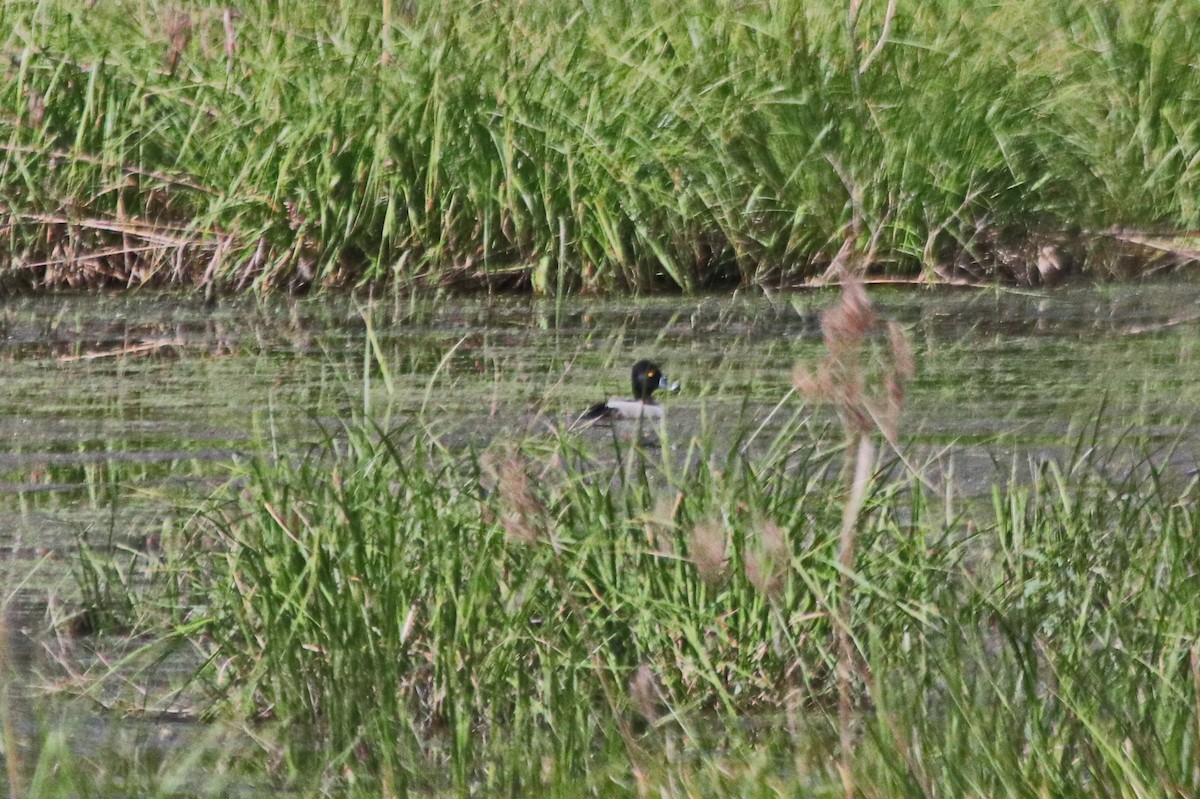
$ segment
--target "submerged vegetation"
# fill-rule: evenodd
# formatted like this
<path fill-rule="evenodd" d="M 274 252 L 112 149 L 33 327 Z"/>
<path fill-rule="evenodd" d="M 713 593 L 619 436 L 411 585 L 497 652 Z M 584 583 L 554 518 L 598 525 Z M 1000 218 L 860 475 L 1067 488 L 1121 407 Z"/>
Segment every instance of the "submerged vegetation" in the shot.
<path fill-rule="evenodd" d="M 256 0 L 228 8 L 192 2 L 11 0 L 0 6 L 0 273 L 7 285 L 179 284 L 223 288 L 381 283 L 592 291 L 799 280 L 818 276 L 843 252 L 886 272 L 1027 275 L 1036 260 L 1119 272 L 1152 253 L 1113 228 L 1188 231 L 1200 224 L 1200 8 L 1191 0 L 1001 0 L 922 4 L 591 0 L 573 5 L 545 0 L 491 3 L 404 2 L 280 3 Z"/>

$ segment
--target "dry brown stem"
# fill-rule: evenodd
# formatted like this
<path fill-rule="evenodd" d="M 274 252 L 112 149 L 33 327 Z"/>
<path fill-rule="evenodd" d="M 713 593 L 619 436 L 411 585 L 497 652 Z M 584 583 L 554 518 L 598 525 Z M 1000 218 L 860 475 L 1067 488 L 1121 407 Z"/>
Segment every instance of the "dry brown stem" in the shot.
<path fill-rule="evenodd" d="M 895 323 L 884 324 L 872 307 L 861 279 L 839 264 L 842 293 L 840 301 L 822 314 L 822 325 L 827 355 L 812 371 L 798 367 L 794 375 L 795 388 L 805 397 L 834 403 L 843 425 L 848 443 L 844 473 L 847 483 L 839 540 L 838 559 L 839 573 L 835 620 L 840 757 L 838 766 L 847 799 L 856 793 L 850 762 L 855 740 L 852 731 L 853 681 L 859 659 L 854 642 L 851 614 L 856 556 L 856 533 L 870 483 L 876 455 L 871 433 L 877 428 L 894 445 L 905 397 L 905 388 L 915 369 L 913 353 L 905 332 Z M 887 347 L 874 346 L 870 337 L 883 328 L 887 333 Z"/>

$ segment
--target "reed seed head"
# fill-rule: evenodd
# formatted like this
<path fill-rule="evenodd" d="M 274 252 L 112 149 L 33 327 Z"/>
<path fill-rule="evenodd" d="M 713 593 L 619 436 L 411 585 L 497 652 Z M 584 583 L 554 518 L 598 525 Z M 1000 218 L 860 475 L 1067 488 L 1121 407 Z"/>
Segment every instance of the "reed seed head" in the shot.
<path fill-rule="evenodd" d="M 641 664 L 630 679 L 628 684 L 629 698 L 634 708 L 647 722 L 652 724 L 664 716 L 667 710 L 659 680 L 649 665 Z"/>
<path fill-rule="evenodd" d="M 194 25 L 190 15 L 181 9 L 174 9 L 163 15 L 162 22 L 163 31 L 168 40 L 167 50 L 164 56 L 164 64 L 169 72 L 174 73 L 183 52 L 190 42 L 193 32 Z"/>
<path fill-rule="evenodd" d="M 528 544 L 532 544 L 542 537 L 545 527 L 545 509 L 543 503 L 533 492 L 526 464 L 515 454 L 509 454 L 499 465 L 498 487 L 501 524 L 509 541 Z"/>
<path fill-rule="evenodd" d="M 675 515 L 682 499 L 682 494 L 660 495 L 656 500 L 654 506 L 644 519 L 644 523 L 647 539 L 649 545 L 668 555 L 673 555 L 675 551 L 674 536 L 676 525 Z"/>
<path fill-rule="evenodd" d="M 696 525 L 691 531 L 689 538 L 689 553 L 692 561 L 702 579 L 710 585 L 718 585 L 725 579 L 728 562 L 728 537 L 724 524 L 719 520 L 709 520 Z"/>
<path fill-rule="evenodd" d="M 760 593 L 771 599 L 777 598 L 783 587 L 785 572 L 789 557 L 789 551 L 785 531 L 773 521 L 766 521 L 758 526 L 753 540 L 747 549 L 744 566 L 746 576 L 749 581 Z"/>
<path fill-rule="evenodd" d="M 844 273 L 840 300 L 822 314 L 822 325 L 827 355 L 812 368 L 797 366 L 793 374 L 793 384 L 799 393 L 810 400 L 833 402 L 847 432 L 861 436 L 878 427 L 890 441 L 896 436 L 905 397 L 905 385 L 915 372 L 915 361 L 909 340 L 901 327 L 892 321 L 886 324 L 888 343 L 886 349 L 867 339 L 884 324 L 873 308 L 862 282 L 852 274 Z"/>

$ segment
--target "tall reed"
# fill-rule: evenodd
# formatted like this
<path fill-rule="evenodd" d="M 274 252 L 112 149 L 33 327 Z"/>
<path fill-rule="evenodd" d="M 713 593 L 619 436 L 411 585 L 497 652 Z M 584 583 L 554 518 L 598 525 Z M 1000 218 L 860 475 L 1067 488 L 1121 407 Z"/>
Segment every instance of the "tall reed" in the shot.
<path fill-rule="evenodd" d="M 1198 82 L 1199 12 L 1189 0 L 1095 4 L 1081 0 L 957 0 L 932 7 L 889 4 L 654 2 L 595 0 L 569 9 L 547 0 L 482 4 L 348 2 L 338 6 L 247 1 L 228 13 L 206 5 L 124 0 L 101 3 L 17 0 L 0 9 L 0 45 L 7 63 L 0 87 L 0 241 L 10 285 L 195 284 L 230 288 L 375 283 L 524 287 L 544 292 L 702 286 L 810 278 L 828 268 L 849 232 L 876 243 L 876 267 L 903 273 L 954 261 L 985 263 L 1012 242 L 1074 228 L 1197 227 Z"/>

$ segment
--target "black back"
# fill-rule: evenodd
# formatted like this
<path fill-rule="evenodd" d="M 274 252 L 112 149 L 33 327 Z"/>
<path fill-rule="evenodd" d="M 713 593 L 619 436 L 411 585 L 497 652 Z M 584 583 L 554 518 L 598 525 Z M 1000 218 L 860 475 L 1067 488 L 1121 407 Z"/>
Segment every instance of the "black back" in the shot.
<path fill-rule="evenodd" d="M 613 415 L 613 410 L 608 406 L 607 402 L 600 402 L 589 407 L 579 418 L 583 420 L 597 420 L 607 418 Z"/>

